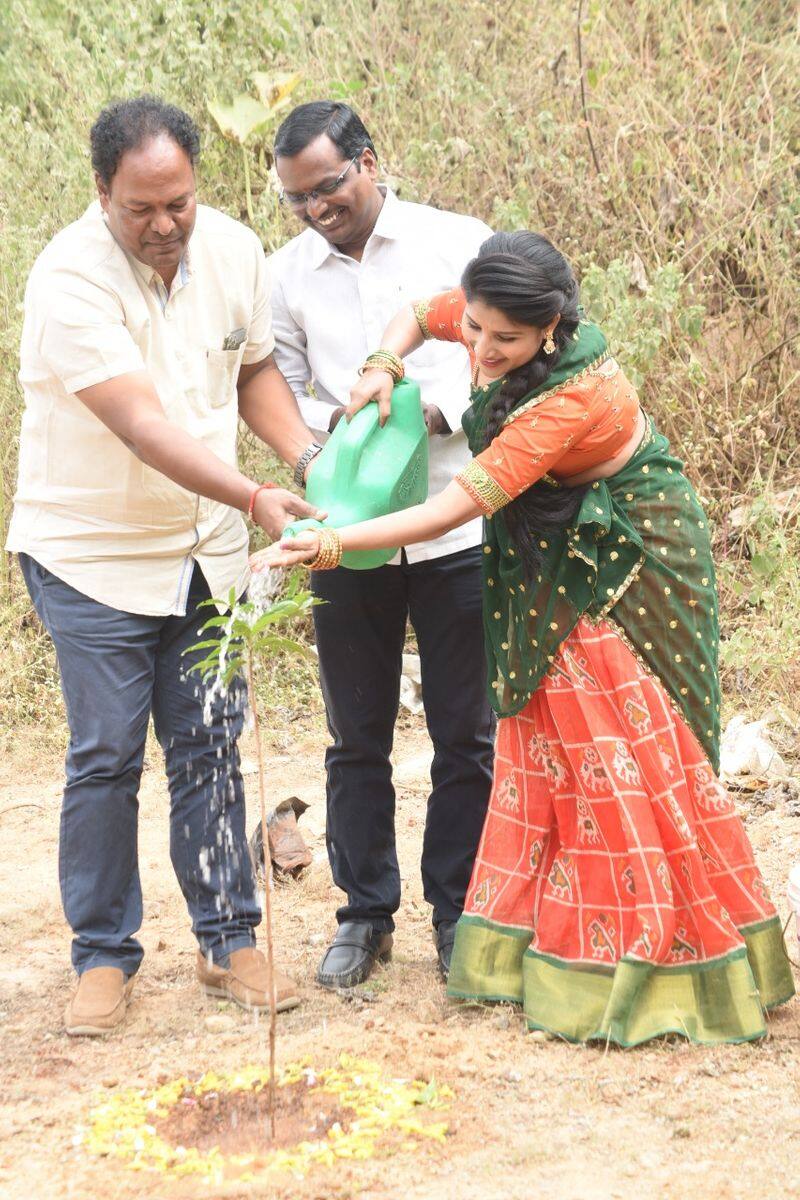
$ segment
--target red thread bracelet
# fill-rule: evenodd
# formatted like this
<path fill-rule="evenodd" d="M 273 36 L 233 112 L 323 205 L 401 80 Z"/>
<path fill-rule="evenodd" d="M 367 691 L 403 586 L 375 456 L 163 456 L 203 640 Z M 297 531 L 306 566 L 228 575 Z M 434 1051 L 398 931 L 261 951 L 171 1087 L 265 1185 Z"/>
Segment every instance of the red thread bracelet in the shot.
<path fill-rule="evenodd" d="M 266 482 L 255 488 L 251 495 L 247 512 L 248 518 L 252 521 L 256 499 L 260 492 L 264 490 L 277 488 L 279 485 L 273 482 Z"/>

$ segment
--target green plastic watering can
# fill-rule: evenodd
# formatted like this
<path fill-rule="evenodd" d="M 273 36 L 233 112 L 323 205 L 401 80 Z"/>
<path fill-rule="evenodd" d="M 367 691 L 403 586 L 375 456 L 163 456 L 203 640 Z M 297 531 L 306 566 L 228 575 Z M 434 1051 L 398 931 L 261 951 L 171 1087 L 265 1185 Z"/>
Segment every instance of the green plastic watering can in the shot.
<path fill-rule="evenodd" d="M 282 536 L 294 536 L 302 530 L 327 524 L 339 527 L 398 511 L 426 501 L 428 489 L 428 435 L 422 412 L 419 385 L 405 378 L 393 388 L 390 417 L 381 429 L 377 403 L 370 403 L 349 422 L 342 417 L 314 463 L 306 490 L 307 501 L 328 513 L 325 522 L 301 520 L 287 526 Z M 379 550 L 345 552 L 341 565 L 353 569 L 371 569 L 385 564 L 397 553 L 397 548 Z"/>

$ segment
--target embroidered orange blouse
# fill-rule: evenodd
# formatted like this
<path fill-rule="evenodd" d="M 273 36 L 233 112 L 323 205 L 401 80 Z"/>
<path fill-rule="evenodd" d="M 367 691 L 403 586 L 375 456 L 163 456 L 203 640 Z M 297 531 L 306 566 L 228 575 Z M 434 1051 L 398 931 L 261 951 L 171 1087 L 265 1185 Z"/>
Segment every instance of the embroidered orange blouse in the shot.
<path fill-rule="evenodd" d="M 487 514 L 498 510 L 546 475 L 560 482 L 613 458 L 633 435 L 640 407 L 637 394 L 613 357 L 608 356 L 552 391 L 539 395 L 512 412 L 498 435 L 457 478 Z M 474 355 L 463 334 L 461 326 L 466 300 L 461 288 L 438 295 L 414 307 L 423 335 L 434 339 L 460 342 L 467 347 L 474 366 Z"/>

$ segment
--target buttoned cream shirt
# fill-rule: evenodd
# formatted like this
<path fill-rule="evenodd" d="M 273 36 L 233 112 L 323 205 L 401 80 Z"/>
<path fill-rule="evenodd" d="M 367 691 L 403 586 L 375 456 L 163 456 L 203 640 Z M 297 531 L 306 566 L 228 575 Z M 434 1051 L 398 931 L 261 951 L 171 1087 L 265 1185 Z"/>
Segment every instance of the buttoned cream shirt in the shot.
<path fill-rule="evenodd" d="M 196 224 L 169 293 L 156 272 L 123 251 L 110 232 L 96 201 L 80 219 L 59 233 L 36 260 L 25 293 L 20 376 L 25 402 L 20 441 L 18 485 L 6 549 L 28 554 L 62 580 L 94 600 L 124 611 L 154 616 L 183 615 L 194 563 L 199 564 L 214 597 L 226 597 L 232 586 L 239 594 L 246 584 L 248 537 L 241 515 L 229 507 L 187 491 L 143 462 L 76 397 L 75 392 L 132 371 L 148 371 L 168 419 L 203 443 L 223 461 L 235 467 L 238 420 L 237 376 L 241 364 L 261 361 L 273 351 L 268 270 L 260 241 L 250 229 L 214 209 L 198 205 Z M 244 338 L 237 349 L 222 349 L 226 338 L 241 329 Z"/>
<path fill-rule="evenodd" d="M 349 391 L 367 354 L 379 348 L 384 328 L 401 307 L 459 284 L 464 267 L 492 232 L 484 223 L 472 217 L 399 200 L 390 189 L 382 188 L 386 196 L 360 262 L 345 255 L 310 228 L 273 253 L 269 260 L 273 276 L 272 303 L 277 362 L 295 394 L 305 422 L 325 440 L 333 407 L 349 403 Z M 469 402 L 470 376 L 468 356 L 462 345 L 431 340 L 406 358 L 406 374 L 420 385 L 423 402 L 439 406 L 453 433 L 431 437 L 429 445 L 429 496 L 442 491 L 471 459 L 460 419 Z M 482 523 L 478 518 L 432 541 L 407 547 L 406 554 L 410 562 L 437 558 L 481 543 Z"/>

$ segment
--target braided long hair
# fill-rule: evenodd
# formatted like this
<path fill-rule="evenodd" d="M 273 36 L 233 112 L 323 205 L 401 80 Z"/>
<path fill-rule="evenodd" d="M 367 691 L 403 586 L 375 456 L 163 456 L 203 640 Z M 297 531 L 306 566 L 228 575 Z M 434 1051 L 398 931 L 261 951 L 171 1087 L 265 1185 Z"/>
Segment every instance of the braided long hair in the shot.
<path fill-rule="evenodd" d="M 519 324 L 545 328 L 558 315 L 559 319 L 552 336 L 557 349 L 548 355 L 542 347 L 532 359 L 510 372 L 496 393 L 484 417 L 484 448 L 496 437 L 509 413 L 529 392 L 545 383 L 579 324 L 579 288 L 571 268 L 564 256 L 542 235 L 524 230 L 511 233 L 496 233 L 482 244 L 477 257 L 468 263 L 461 280 L 468 302 L 476 298 Z M 528 580 L 538 571 L 542 558 L 539 542 L 541 536 L 563 530 L 574 521 L 587 487 L 556 487 L 539 480 L 503 509 L 509 533 L 520 556 Z"/>

